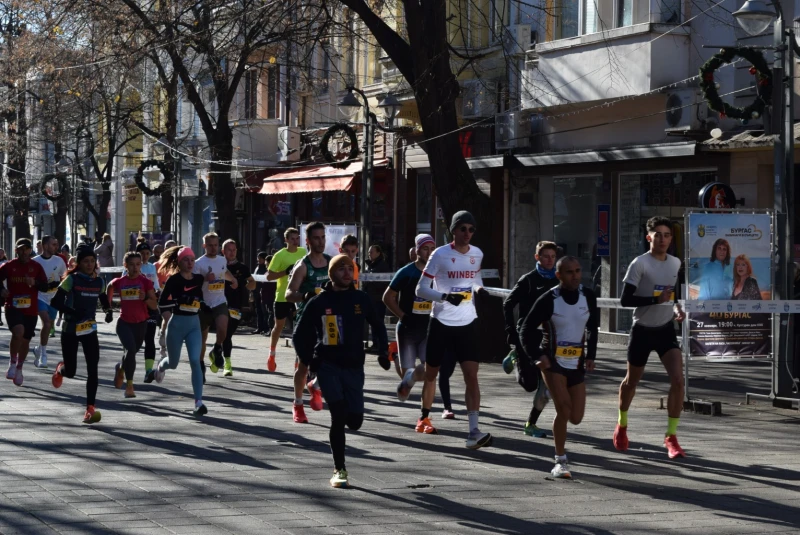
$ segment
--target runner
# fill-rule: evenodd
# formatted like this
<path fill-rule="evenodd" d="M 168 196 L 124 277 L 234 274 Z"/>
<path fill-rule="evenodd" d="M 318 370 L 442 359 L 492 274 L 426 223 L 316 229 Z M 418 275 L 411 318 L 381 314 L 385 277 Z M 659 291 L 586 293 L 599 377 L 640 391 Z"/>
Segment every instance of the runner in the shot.
<path fill-rule="evenodd" d="M 228 307 L 229 315 L 226 338 L 223 342 L 224 366 L 223 377 L 232 377 L 233 373 L 231 360 L 232 346 L 232 338 L 237 329 L 242 317 L 242 307 L 248 292 L 254 290 L 256 285 L 249 268 L 237 259 L 237 246 L 235 241 L 229 239 L 223 243 L 223 254 L 227 263 L 227 270 L 238 283 L 234 287 L 229 281 L 225 286 L 225 296 Z"/>
<path fill-rule="evenodd" d="M 518 383 L 528 392 L 536 391 L 533 401 L 533 406 L 523 430 L 526 435 L 542 438 L 546 437 L 546 432 L 535 425 L 548 400 L 547 389 L 540 371 L 533 363 L 530 356 L 525 353 L 517 331 L 539 297 L 557 285 L 556 268 L 557 245 L 549 241 L 542 241 L 537 244 L 535 256 L 537 263 L 535 269 L 521 277 L 505 300 L 503 306 L 508 344 L 513 347 L 513 351 L 503 362 L 503 367 L 507 374 L 516 367 Z M 514 320 L 514 310 L 518 305 L 518 321 Z M 531 377 L 532 381 L 526 381 L 526 377 Z"/>
<path fill-rule="evenodd" d="M 289 318 L 295 310 L 294 304 L 286 301 L 286 291 L 289 284 L 289 275 L 297 262 L 305 257 L 307 251 L 303 248 L 299 248 L 300 240 L 300 234 L 298 229 L 289 227 L 284 233 L 286 247 L 274 254 L 272 259 L 268 266 L 267 281 L 277 281 L 277 285 L 273 310 L 274 312 L 275 323 L 270 334 L 270 349 L 267 364 L 268 371 L 275 372 L 277 368 L 276 359 L 276 349 L 287 318 Z"/>
<path fill-rule="evenodd" d="M 580 284 L 582 276 L 580 262 L 575 256 L 565 256 L 559 260 L 555 271 L 560 285 L 544 293 L 535 303 L 520 325 L 519 337 L 526 356 L 537 358 L 536 366 L 542 370 L 545 382 L 553 397 L 556 413 L 553 423 L 553 435 L 555 446 L 555 465 L 551 472 L 554 478 L 571 478 L 565 447 L 568 422 L 577 425 L 582 421 L 586 405 L 585 372 L 594 370 L 599 328 L 599 311 L 594 293 Z"/>
<path fill-rule="evenodd" d="M 147 333 L 150 310 L 157 309 L 158 305 L 152 281 L 141 274 L 143 259 L 139 252 L 127 252 L 123 258 L 123 262 L 126 272 L 121 277 L 113 279 L 107 286 L 107 294 L 109 302 L 113 302 L 113 296 L 115 289 L 120 295 L 120 316 L 117 322 L 116 331 L 124 350 L 122 360 L 115 365 L 114 386 L 119 389 L 125 384 L 125 398 L 135 398 L 133 382 L 136 366 L 136 356 L 144 341 Z"/>
<path fill-rule="evenodd" d="M 147 324 L 144 342 L 145 348 L 145 377 L 155 364 L 156 346 L 155 342 L 156 332 L 161 326 L 162 320 L 157 305 L 155 310 L 150 309 Z M 153 284 L 156 297 L 160 297 L 161 289 L 161 284 L 156 265 L 149 260 L 152 260 L 150 246 L 142 238 L 135 250 L 141 255 L 142 261 L 141 273 Z M 166 349 L 163 337 L 159 337 L 162 359 L 166 354 Z"/>
<path fill-rule="evenodd" d="M 99 346 L 97 324 L 95 318 L 98 299 L 105 313 L 105 323 L 113 322 L 113 314 L 105 290 L 105 281 L 96 275 L 96 255 L 90 245 L 78 246 L 76 266 L 69 269 L 52 301 L 53 306 L 64 313 L 65 319 L 61 334 L 61 344 L 63 361 L 59 362 L 51 380 L 54 388 L 60 388 L 64 377 L 74 378 L 77 370 L 78 345 L 82 347 L 87 366 L 86 399 L 87 406 L 82 422 L 89 424 L 99 422 L 102 414 L 95 409 L 98 384 Z"/>
<path fill-rule="evenodd" d="M 646 222 L 647 239 L 650 243 L 650 251 L 637 257 L 630 265 L 623 281 L 625 285 L 620 300 L 623 307 L 635 307 L 628 346 L 627 373 L 619 388 L 619 415 L 613 438 L 614 447 L 620 451 L 627 451 L 629 443 L 627 435 L 628 414 L 637 386 L 643 375 L 650 353 L 656 351 L 670 379 L 670 386 L 668 398 L 668 424 L 664 442 L 669 458 L 685 457 L 685 453 L 678 443 L 676 434 L 684 398 L 684 383 L 681 351 L 678 344 L 672 320 L 683 321 L 686 316 L 676 299 L 678 294 L 676 290 L 680 260 L 667 254 L 672 238 L 671 221 L 663 217 L 653 217 Z M 668 301 L 675 301 L 671 308 Z"/>
<path fill-rule="evenodd" d="M 162 359 L 147 375 L 144 383 L 162 382 L 167 369 L 176 369 L 179 363 L 182 346 L 185 342 L 191 369 L 191 378 L 195 402 L 193 413 L 196 417 L 207 414 L 207 409 L 202 400 L 203 388 L 203 372 L 201 368 L 201 356 L 202 334 L 198 315 L 204 295 L 203 286 L 208 282 L 205 276 L 192 272 L 195 268 L 195 256 L 191 248 L 176 246 L 166 250 L 161 256 L 161 269 L 168 277 L 159 300 L 159 307 L 162 311 L 168 356 Z"/>
<path fill-rule="evenodd" d="M 372 307 L 372 300 L 363 292 L 357 291 L 353 285 L 354 264 L 348 255 L 340 254 L 330 259 L 329 272 L 330 282 L 325 282 L 321 293 L 308 301 L 295 329 L 293 339 L 302 367 L 308 367 L 316 373 L 331 415 L 329 437 L 334 463 L 334 474 L 330 481 L 332 487 L 347 487 L 349 483 L 345 462 L 345 426 L 354 431 L 362 427 L 364 411 L 364 372 L 365 354 L 363 340 L 364 325 L 365 321 L 375 327 L 384 321 Z M 377 349 L 388 365 L 388 344 L 386 338 L 378 338 Z M 324 231 L 321 238 L 324 243 Z"/>
<path fill-rule="evenodd" d="M 396 339 L 398 343 L 400 365 L 403 377 L 397 388 L 398 400 L 406 401 L 415 382 L 424 379 L 425 371 L 427 336 L 429 320 L 432 307 L 431 301 L 416 296 L 415 291 L 427 262 L 435 247 L 435 240 L 429 234 L 420 234 L 415 237 L 416 249 L 416 261 L 406 265 L 395 274 L 383 297 L 384 303 L 391 312 L 399 318 L 396 329 Z M 436 432 L 429 419 L 430 406 L 426 406 L 422 403 L 422 414 L 416 425 L 417 432 L 428 433 Z M 426 388 L 435 388 L 435 383 L 423 382 L 422 400 L 434 398 L 428 395 Z"/>
<path fill-rule="evenodd" d="M 479 430 L 480 389 L 478 381 L 478 341 L 477 314 L 473 298 L 474 293 L 484 291 L 480 272 L 483 255 L 482 250 L 469 244 L 476 230 L 474 217 L 468 211 L 459 211 L 453 215 L 450 229 L 455 241 L 434 250 L 427 263 L 416 289 L 417 296 L 434 302 L 427 338 L 425 381 L 429 383 L 435 381 L 445 354 L 450 351 L 460 364 L 466 385 L 465 402 L 468 410 L 469 432 L 466 442 L 466 448 L 475 449 L 492 445 L 492 435 Z M 431 408 L 434 392 L 432 385 L 426 385 L 423 400 L 423 407 Z"/>
<path fill-rule="evenodd" d="M 59 312 L 49 304 L 58 289 L 54 288 L 46 292 L 40 292 L 38 296 L 38 310 L 42 325 L 40 332 L 40 345 L 33 348 L 34 358 L 34 366 L 38 368 L 47 368 L 47 344 L 54 328 L 54 323 Z M 41 265 L 49 282 L 55 282 L 60 283 L 67 270 L 66 262 L 58 255 L 58 243 L 56 239 L 47 235 L 42 238 L 42 254 L 32 259 Z"/>
<path fill-rule="evenodd" d="M 340 240 L 339 253 L 341 254 L 345 254 L 353 261 L 354 271 L 353 284 L 357 290 L 359 287 L 359 269 L 356 260 L 358 253 L 358 240 L 356 236 L 350 235 L 346 235 Z"/>
<path fill-rule="evenodd" d="M 224 364 L 222 345 L 227 336 L 227 330 L 229 314 L 225 293 L 225 281 L 231 281 L 233 289 L 238 288 L 238 283 L 228 271 L 226 258 L 218 255 L 220 248 L 220 241 L 218 235 L 214 233 L 208 233 L 203 238 L 205 254 L 196 260 L 194 264 L 194 273 L 206 277 L 203 286 L 203 300 L 206 306 L 200 312 L 199 316 L 202 333 L 201 356 L 201 366 L 205 367 L 203 360 L 206 350 L 206 343 L 212 322 L 215 326 L 215 342 L 209 354 L 211 372 L 216 373 Z"/>
<path fill-rule="evenodd" d="M 47 276 L 40 264 L 31 260 L 32 242 L 27 238 L 20 238 L 15 245 L 17 258 L 0 266 L 0 283 L 8 281 L 7 288 L 0 288 L 0 295 L 6 296 L 6 319 L 9 329 L 12 334 L 9 348 L 10 358 L 6 378 L 13 381 L 16 386 L 21 386 L 24 380 L 22 368 L 28 353 L 30 341 L 35 334 L 38 312 L 38 294 L 58 287 L 59 281 L 47 282 Z"/>

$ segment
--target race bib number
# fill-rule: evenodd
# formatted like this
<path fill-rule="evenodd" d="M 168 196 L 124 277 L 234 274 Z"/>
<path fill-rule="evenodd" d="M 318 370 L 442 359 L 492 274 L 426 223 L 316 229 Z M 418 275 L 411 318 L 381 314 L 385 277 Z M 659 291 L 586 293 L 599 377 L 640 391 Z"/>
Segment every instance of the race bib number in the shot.
<path fill-rule="evenodd" d="M 659 297 L 667 287 L 668 286 L 660 285 L 655 285 L 654 288 L 653 293 L 653 297 Z M 675 297 L 674 290 L 675 289 L 671 290 L 670 299 L 672 301 L 674 301 Z"/>
<path fill-rule="evenodd" d="M 432 309 L 432 302 L 416 296 L 412 309 L 412 314 L 430 314 Z"/>
<path fill-rule="evenodd" d="M 557 357 L 571 359 L 580 358 L 583 354 L 583 349 L 582 345 L 571 343 L 566 343 L 564 344 L 559 344 L 556 349 L 555 353 Z"/>
<path fill-rule="evenodd" d="M 219 292 L 224 291 L 225 285 L 224 281 L 216 281 L 209 283 L 208 288 L 209 292 Z"/>
<path fill-rule="evenodd" d="M 200 303 L 198 300 L 194 300 L 191 304 L 180 304 L 179 308 L 181 311 L 193 314 L 198 314 L 200 307 Z"/>
<path fill-rule="evenodd" d="M 31 307 L 32 302 L 30 296 L 20 296 L 12 298 L 12 304 L 13 308 L 20 309 L 27 309 Z"/>
<path fill-rule="evenodd" d="M 236 309 L 229 309 L 229 315 L 231 318 L 236 320 L 240 320 L 242 316 L 240 311 Z"/>
<path fill-rule="evenodd" d="M 322 317 L 324 333 L 323 340 L 323 344 L 330 346 L 341 345 L 343 344 L 342 333 L 342 320 L 340 316 L 336 315 L 326 315 Z"/>
<path fill-rule="evenodd" d="M 127 288 L 121 290 L 121 300 L 125 301 L 136 300 L 140 300 L 140 288 Z"/>
<path fill-rule="evenodd" d="M 95 320 L 91 320 L 76 324 L 76 335 L 79 336 L 87 335 L 97 331 L 97 325 Z"/>
<path fill-rule="evenodd" d="M 471 301 L 472 297 L 472 287 L 451 287 L 451 293 L 458 294 L 462 295 L 464 298 L 462 303 Z"/>

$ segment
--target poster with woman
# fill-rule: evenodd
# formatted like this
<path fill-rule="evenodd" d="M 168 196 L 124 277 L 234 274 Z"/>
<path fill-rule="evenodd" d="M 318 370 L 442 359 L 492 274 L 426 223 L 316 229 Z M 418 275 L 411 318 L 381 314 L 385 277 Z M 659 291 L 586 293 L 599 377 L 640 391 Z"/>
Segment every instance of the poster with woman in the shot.
<path fill-rule="evenodd" d="M 735 213 L 689 213 L 686 217 L 688 236 L 686 261 L 687 299 L 700 301 L 703 312 L 689 314 L 690 357 L 721 357 L 726 358 L 770 356 L 771 315 L 742 311 L 736 302 L 768 300 L 772 298 L 772 273 L 770 255 L 772 248 L 771 215 L 766 213 Z M 728 301 L 704 307 L 702 301 Z"/>

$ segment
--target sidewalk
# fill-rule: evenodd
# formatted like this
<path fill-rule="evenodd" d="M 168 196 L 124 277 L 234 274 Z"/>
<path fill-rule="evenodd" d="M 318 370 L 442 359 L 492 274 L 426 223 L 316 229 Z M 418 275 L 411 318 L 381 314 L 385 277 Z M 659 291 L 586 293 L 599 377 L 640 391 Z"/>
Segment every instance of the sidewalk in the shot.
<path fill-rule="evenodd" d="M 481 365 L 481 427 L 495 436 L 493 447 L 475 451 L 465 449 L 466 418 L 462 382 L 457 371 L 452 380 L 457 421 L 446 421 L 433 414 L 439 435 L 420 435 L 412 429 L 418 415 L 419 386 L 405 404 L 396 400 L 397 373 L 382 371 L 373 355 L 367 355 L 366 416 L 361 431 L 347 434 L 348 469 L 353 486 L 350 490 L 329 488 L 332 461 L 327 443 L 329 415 L 306 408 L 310 425 L 291 422 L 293 350 L 280 346 L 277 373 L 266 373 L 267 337 L 239 334 L 234 340 L 234 378 L 209 374 L 204 397 L 210 413 L 201 420 L 194 419 L 187 358 L 159 384 L 142 385 L 143 356 L 136 374 L 137 399 L 126 400 L 112 385 L 113 365 L 122 352 L 111 325 L 101 325 L 101 380 L 97 405 L 104 418 L 94 426 L 83 425 L 85 365 L 79 361 L 79 377 L 54 391 L 49 378 L 59 358 L 59 337 L 51 342 L 48 373 L 34 369 L 30 355 L 22 388 L 2 378 L 0 389 L 0 534 L 236 534 L 483 533 L 632 534 L 668 532 L 686 534 L 800 533 L 800 413 L 744 403 L 744 393 L 768 390 L 769 367 L 759 363 L 692 364 L 690 389 L 693 396 L 723 401 L 723 416 L 713 417 L 685 413 L 678 431 L 688 459 L 668 461 L 662 443 L 667 414 L 657 408 L 667 389 L 666 376 L 654 356 L 630 412 L 631 450 L 623 455 L 613 449 L 610 438 L 616 419 L 616 391 L 624 369 L 624 351 L 601 348 L 597 372 L 588 379 L 588 405 L 583 424 L 570 428 L 568 448 L 575 481 L 550 481 L 553 449 L 551 439 L 533 439 L 520 432 L 532 399 L 497 365 Z M 9 334 L 5 327 L 0 332 L 0 366 L 7 367 Z M 548 406 L 539 422 L 547 428 L 554 412 Z"/>

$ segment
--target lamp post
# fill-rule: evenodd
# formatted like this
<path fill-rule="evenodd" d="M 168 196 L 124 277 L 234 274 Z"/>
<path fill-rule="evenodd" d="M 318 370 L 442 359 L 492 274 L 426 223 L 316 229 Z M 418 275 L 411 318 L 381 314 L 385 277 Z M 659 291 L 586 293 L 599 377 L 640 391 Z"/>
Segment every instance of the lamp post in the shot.
<path fill-rule="evenodd" d="M 394 120 L 401 105 L 393 95 L 389 94 L 377 105 L 387 113 L 388 127 L 380 126 L 375 115 L 370 110 L 367 96 L 363 91 L 353 86 L 347 86 L 347 94 L 339 101 L 338 106 L 347 110 L 364 107 L 364 143 L 360 209 L 360 220 L 359 253 L 363 267 L 365 265 L 369 244 L 370 213 L 368 199 L 372 201 L 372 190 L 374 179 L 374 159 L 375 129 L 378 128 L 385 132 L 391 132 Z M 354 92 L 359 94 L 363 100 L 363 104 L 355 97 Z"/>
<path fill-rule="evenodd" d="M 71 158 L 65 155 L 60 158 L 56 165 L 56 171 L 61 174 L 70 174 L 70 189 L 68 213 L 70 224 L 70 247 L 72 251 L 76 251 L 77 237 L 77 205 L 76 182 L 76 177 L 73 171 L 73 162 Z"/>
<path fill-rule="evenodd" d="M 775 289 L 778 299 L 792 299 L 793 272 L 789 263 L 793 261 L 794 235 L 794 108 L 793 102 L 794 55 L 800 51 L 793 29 L 787 28 L 779 0 L 768 4 L 761 0 L 747 0 L 743 6 L 732 14 L 741 28 L 751 36 L 760 35 L 774 20 L 774 49 L 773 82 L 776 89 L 773 99 L 773 123 L 779 130 L 774 146 L 774 210 L 776 214 L 776 239 Z M 770 395 L 774 405 L 786 405 L 787 400 L 790 406 L 797 397 L 792 395 L 794 381 L 790 366 L 794 356 L 793 339 L 793 325 L 795 318 L 789 314 L 782 314 L 777 325 L 773 325 L 773 390 Z"/>

